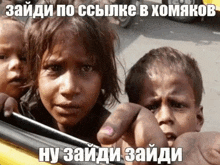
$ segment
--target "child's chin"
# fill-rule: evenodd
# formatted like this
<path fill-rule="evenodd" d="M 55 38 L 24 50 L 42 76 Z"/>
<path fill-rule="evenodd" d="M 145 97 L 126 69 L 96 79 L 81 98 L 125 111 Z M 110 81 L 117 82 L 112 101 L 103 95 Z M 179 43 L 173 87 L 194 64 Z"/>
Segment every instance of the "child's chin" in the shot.
<path fill-rule="evenodd" d="M 6 92 L 6 94 L 7 94 L 11 97 L 12 97 L 17 100 L 19 100 L 22 95 L 22 90 L 15 90 L 12 92 Z"/>
<path fill-rule="evenodd" d="M 168 146 L 171 147 L 173 146 L 174 142 L 173 140 L 168 140 Z"/>

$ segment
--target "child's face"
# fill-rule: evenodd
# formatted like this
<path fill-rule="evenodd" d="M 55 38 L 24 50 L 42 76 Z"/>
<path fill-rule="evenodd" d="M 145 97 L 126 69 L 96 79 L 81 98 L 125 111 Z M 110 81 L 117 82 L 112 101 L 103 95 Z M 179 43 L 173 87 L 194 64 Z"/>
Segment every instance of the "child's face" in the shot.
<path fill-rule="evenodd" d="M 139 104 L 144 106 L 153 112 L 157 120 L 160 127 L 166 136 L 168 141 L 169 146 L 172 146 L 176 138 L 180 135 L 186 132 L 191 132 L 200 131 L 203 123 L 202 107 L 195 106 L 195 99 L 193 90 L 191 85 L 187 76 L 183 73 L 172 72 L 167 70 L 159 73 L 152 72 L 150 79 L 146 77 L 144 81 L 143 92 L 140 98 Z"/>
<path fill-rule="evenodd" d="M 89 58 L 82 46 L 78 43 L 76 39 L 66 39 L 66 42 L 62 44 L 55 44 L 55 45 L 50 56 L 48 56 L 48 50 L 44 53 L 38 79 L 38 84 L 40 96 L 43 103 L 48 112 L 53 116 L 57 123 L 59 129 L 66 127 L 73 126 L 77 123 L 88 114 L 97 101 L 101 88 L 101 76 L 95 69 L 93 60 Z"/>
<path fill-rule="evenodd" d="M 3 20 L 5 21 L 0 21 L 0 92 L 6 93 L 7 94 L 17 99 L 21 97 L 23 89 L 21 86 L 24 85 L 26 79 L 27 73 L 26 58 L 23 49 L 24 49 L 24 45 L 23 32 L 19 30 L 18 29 L 16 25 L 18 23 L 10 20 Z"/>

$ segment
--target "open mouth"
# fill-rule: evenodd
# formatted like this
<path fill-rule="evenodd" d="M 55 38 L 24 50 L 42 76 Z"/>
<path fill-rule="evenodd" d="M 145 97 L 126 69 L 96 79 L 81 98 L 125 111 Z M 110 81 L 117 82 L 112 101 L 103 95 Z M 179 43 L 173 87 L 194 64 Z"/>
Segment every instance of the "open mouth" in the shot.
<path fill-rule="evenodd" d="M 167 134 L 166 136 L 168 140 L 175 140 L 176 138 L 177 137 L 173 134 Z"/>
<path fill-rule="evenodd" d="M 165 134 L 168 142 L 168 145 L 171 147 L 176 139 L 177 137 L 175 134 L 171 133 L 167 133 Z"/>

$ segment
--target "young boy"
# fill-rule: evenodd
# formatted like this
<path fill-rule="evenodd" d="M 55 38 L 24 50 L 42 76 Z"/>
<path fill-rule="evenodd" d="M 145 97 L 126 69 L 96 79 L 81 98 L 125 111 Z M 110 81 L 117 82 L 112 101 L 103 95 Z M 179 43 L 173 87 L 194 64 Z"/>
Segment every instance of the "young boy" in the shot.
<path fill-rule="evenodd" d="M 189 56 L 184 54 L 177 50 L 169 47 L 162 47 L 157 49 L 152 50 L 141 58 L 131 69 L 126 80 L 125 89 L 128 95 L 130 102 L 137 103 L 144 106 L 152 112 L 157 120 L 160 127 L 167 139 L 169 147 L 183 147 L 183 161 L 178 162 L 174 162 L 171 164 L 192 165 L 203 165 L 220 164 L 220 132 L 207 132 L 199 133 L 204 121 L 201 103 L 203 87 L 202 77 L 196 61 Z"/>
<path fill-rule="evenodd" d="M 130 102 L 137 103 L 149 109 L 154 115 L 161 129 L 164 133 L 167 139 L 169 147 L 183 147 L 183 161 L 178 162 L 174 162 L 171 164 L 186 165 L 205 165 L 220 164 L 220 132 L 205 132 L 199 133 L 204 121 L 201 103 L 203 87 L 202 77 L 196 61 L 189 56 L 184 54 L 177 50 L 169 47 L 162 47 L 157 49 L 152 50 L 141 58 L 131 69 L 126 79 L 125 89 L 128 95 Z M 152 128 L 152 132 L 154 132 L 154 128 Z"/>
<path fill-rule="evenodd" d="M 169 147 L 172 147 L 177 137 L 186 132 L 199 132 L 204 122 L 202 107 L 200 104 L 202 99 L 203 87 L 202 77 L 196 61 L 189 56 L 184 54 L 177 50 L 170 47 L 162 47 L 160 48 L 151 50 L 151 51 L 143 56 L 131 69 L 126 80 L 125 89 L 128 95 L 130 102 L 139 104 L 150 110 L 154 115 L 157 120 L 160 127 L 167 139 Z"/>

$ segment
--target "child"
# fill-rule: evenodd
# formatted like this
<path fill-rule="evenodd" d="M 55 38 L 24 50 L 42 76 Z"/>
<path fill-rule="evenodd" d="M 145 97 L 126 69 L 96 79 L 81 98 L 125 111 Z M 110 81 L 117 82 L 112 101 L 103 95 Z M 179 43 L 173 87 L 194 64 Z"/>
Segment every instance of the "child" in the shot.
<path fill-rule="evenodd" d="M 0 92 L 4 93 L 10 96 L 16 98 L 14 99 L 19 100 L 22 95 L 24 91 L 23 85 L 25 84 L 27 75 L 26 56 L 26 52 L 24 48 L 24 26 L 22 23 L 15 19 L 10 17 L 5 17 L 1 16 L 0 19 Z"/>
<path fill-rule="evenodd" d="M 166 137 L 169 145 L 171 147 L 178 136 L 186 132 L 199 132 L 204 122 L 203 115 L 202 106 L 200 105 L 202 97 L 203 87 L 202 77 L 196 61 L 189 56 L 184 54 L 177 50 L 170 47 L 162 47 L 160 48 L 151 50 L 151 51 L 143 56 L 131 69 L 126 79 L 125 89 L 130 102 L 139 104 L 147 108 L 153 113 Z"/>
<path fill-rule="evenodd" d="M 96 137 L 97 132 L 110 113 L 102 107 L 108 100 L 110 105 L 118 98 L 119 86 L 117 80 L 114 50 L 114 42 L 115 36 L 108 26 L 104 19 L 101 21 L 92 17 L 85 17 L 75 16 L 73 17 L 51 17 L 34 22 L 32 26 L 28 30 L 27 34 L 28 58 L 28 65 L 30 72 L 30 86 L 32 90 L 31 95 L 38 93 L 36 107 L 29 109 L 37 121 L 38 121 L 55 128 L 61 131 L 96 144 L 99 144 Z M 31 100 L 28 95 L 27 101 Z"/>

